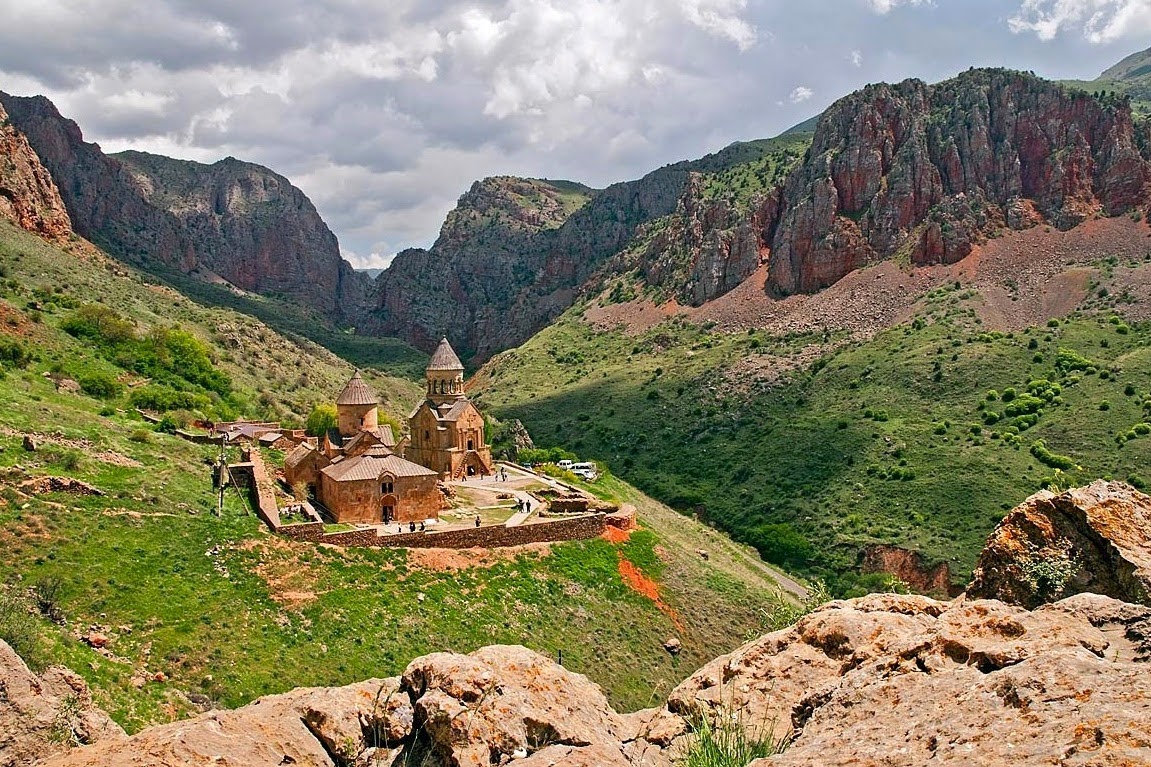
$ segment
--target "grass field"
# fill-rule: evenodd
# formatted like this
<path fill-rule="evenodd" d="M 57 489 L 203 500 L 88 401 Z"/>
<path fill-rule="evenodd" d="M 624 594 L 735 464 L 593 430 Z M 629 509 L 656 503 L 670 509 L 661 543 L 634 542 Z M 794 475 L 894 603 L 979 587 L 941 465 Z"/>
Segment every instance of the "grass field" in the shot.
<path fill-rule="evenodd" d="M 697 514 L 754 546 L 771 562 L 827 579 L 839 594 L 855 593 L 881 585 L 856 573 L 858 553 L 869 543 L 895 543 L 951 563 L 958 583 L 965 580 L 986 536 L 1007 510 L 1047 483 L 1074 484 L 1102 476 L 1146 484 L 1151 447 L 1142 424 L 1151 419 L 1151 327 L 1125 322 L 1113 298 L 1094 300 L 1091 312 L 1014 334 L 986 333 L 975 320 L 979 294 L 949 286 L 927 296 L 917 319 L 859 344 L 831 336 L 770 337 L 761 331 L 728 335 L 675 317 L 637 337 L 590 326 L 577 308 L 523 346 L 497 357 L 482 371 L 480 400 L 501 418 L 521 418 L 539 446 L 561 446 L 611 467 L 611 471 L 685 513 Z M 817 360 L 772 382 L 776 369 L 806 347 L 822 350 Z"/>

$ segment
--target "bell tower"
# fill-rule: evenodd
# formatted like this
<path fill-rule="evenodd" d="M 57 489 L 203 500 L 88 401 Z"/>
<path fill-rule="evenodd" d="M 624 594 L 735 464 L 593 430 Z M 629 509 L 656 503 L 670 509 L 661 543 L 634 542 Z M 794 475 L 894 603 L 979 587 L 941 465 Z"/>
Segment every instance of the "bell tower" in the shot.
<path fill-rule="evenodd" d="M 431 358 L 426 370 L 427 399 L 437 406 L 464 398 L 464 367 L 445 336 L 441 341 Z"/>

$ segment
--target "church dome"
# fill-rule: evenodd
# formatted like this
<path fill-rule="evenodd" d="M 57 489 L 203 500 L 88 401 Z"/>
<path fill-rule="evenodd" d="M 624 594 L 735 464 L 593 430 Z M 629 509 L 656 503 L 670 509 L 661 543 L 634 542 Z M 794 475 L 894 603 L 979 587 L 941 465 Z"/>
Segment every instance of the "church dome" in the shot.
<path fill-rule="evenodd" d="M 377 405 L 379 400 L 376 394 L 361 377 L 357 370 L 336 401 L 336 405 L 348 405 L 352 406 L 369 405 Z"/>
<path fill-rule="evenodd" d="M 433 371 L 463 371 L 464 367 L 445 336 L 441 341 L 439 345 L 433 354 L 426 370 L 430 372 Z"/>

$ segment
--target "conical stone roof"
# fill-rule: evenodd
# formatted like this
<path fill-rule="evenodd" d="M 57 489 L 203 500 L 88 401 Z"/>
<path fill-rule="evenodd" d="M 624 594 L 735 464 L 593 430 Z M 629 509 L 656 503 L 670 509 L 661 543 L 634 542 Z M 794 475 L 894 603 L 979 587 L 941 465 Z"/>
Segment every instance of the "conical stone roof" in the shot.
<path fill-rule="evenodd" d="M 433 354 L 429 363 L 426 369 L 428 371 L 463 371 L 464 367 L 445 336 L 441 341 L 439 345 Z"/>
<path fill-rule="evenodd" d="M 361 377 L 358 369 L 347 384 L 337 400 L 336 405 L 377 405 L 379 400 L 376 394 Z"/>

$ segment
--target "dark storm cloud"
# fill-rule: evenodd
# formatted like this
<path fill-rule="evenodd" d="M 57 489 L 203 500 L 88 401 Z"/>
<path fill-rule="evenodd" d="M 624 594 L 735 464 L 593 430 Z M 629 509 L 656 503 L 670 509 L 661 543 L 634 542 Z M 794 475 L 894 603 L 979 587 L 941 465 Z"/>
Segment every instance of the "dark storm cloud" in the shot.
<path fill-rule="evenodd" d="M 44 93 L 108 150 L 132 147 L 205 161 L 231 155 L 266 164 L 289 177 L 311 196 L 350 254 L 365 263 L 434 239 L 443 216 L 476 177 L 515 174 L 579 180 L 597 186 L 637 176 L 666 163 L 707 153 L 736 140 L 772 135 L 820 111 L 835 98 L 870 81 L 917 76 L 933 81 L 975 65 L 1008 65 L 1060 77 L 1090 77 L 1140 45 L 1138 36 L 1151 33 L 1150 0 L 713 0 L 245 0 L 0 0 L 0 89 Z"/>

